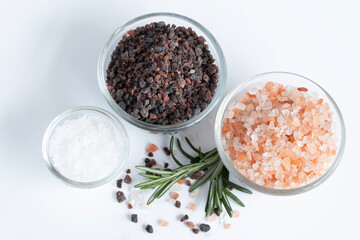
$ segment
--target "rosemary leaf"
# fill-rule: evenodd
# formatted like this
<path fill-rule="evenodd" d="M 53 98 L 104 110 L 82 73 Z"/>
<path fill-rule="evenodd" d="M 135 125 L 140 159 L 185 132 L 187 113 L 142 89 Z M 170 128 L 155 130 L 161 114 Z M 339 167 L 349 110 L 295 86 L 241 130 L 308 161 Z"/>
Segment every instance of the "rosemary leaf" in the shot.
<path fill-rule="evenodd" d="M 183 179 L 186 173 L 183 174 L 175 178 L 170 182 L 159 192 L 157 197 L 155 198 L 159 198 L 161 197 L 176 183 L 181 179 Z"/>
<path fill-rule="evenodd" d="M 201 147 L 199 147 L 198 155 L 200 159 L 200 161 L 203 160 L 205 160 L 203 153 L 201 151 Z"/>
<path fill-rule="evenodd" d="M 251 194 L 252 194 L 252 192 L 246 188 L 245 188 L 234 183 L 228 180 L 224 180 L 224 181 L 226 184 L 227 185 L 244 193 Z"/>
<path fill-rule="evenodd" d="M 210 178 L 211 180 L 215 178 L 219 174 L 223 167 L 223 163 L 220 161 L 219 160 L 214 168 L 215 168 L 215 169 Z"/>
<path fill-rule="evenodd" d="M 223 179 L 224 181 L 228 181 L 229 179 L 229 172 L 226 167 L 223 167 L 222 176 L 223 174 Z"/>
<path fill-rule="evenodd" d="M 230 217 L 232 218 L 232 213 L 233 211 L 227 198 L 225 194 L 223 192 L 222 194 L 222 201 L 227 212 Z"/>
<path fill-rule="evenodd" d="M 215 167 L 211 167 L 204 175 L 193 184 L 192 185 L 189 190 L 189 192 L 192 192 L 193 191 L 200 186 L 206 181 L 208 180 L 214 171 L 215 169 Z"/>
<path fill-rule="evenodd" d="M 174 136 L 172 136 L 170 142 L 170 150 L 169 148 L 171 156 L 176 163 L 181 167 L 184 165 L 182 164 L 181 164 L 175 156 L 173 152 L 174 138 Z"/>
<path fill-rule="evenodd" d="M 176 139 L 178 147 L 181 153 L 186 157 L 192 161 L 195 161 L 195 158 L 189 154 L 184 150 L 183 149 L 179 139 Z"/>
<path fill-rule="evenodd" d="M 158 179 L 162 177 L 160 176 L 147 174 L 145 173 L 139 173 L 139 175 L 150 179 Z"/>
<path fill-rule="evenodd" d="M 167 182 L 164 183 L 158 187 L 150 197 L 147 202 L 147 205 L 150 205 L 156 198 L 156 197 L 160 191 L 161 192 L 166 186 Z"/>
<path fill-rule="evenodd" d="M 209 189 L 210 192 L 211 190 L 211 196 L 210 196 L 208 208 L 206 212 L 206 217 L 210 215 L 212 215 L 210 214 L 214 212 L 215 205 L 214 207 L 214 201 L 212 201 L 214 197 L 214 193 L 215 194 L 213 190 L 213 188 Z"/>
<path fill-rule="evenodd" d="M 208 209 L 210 208 L 210 204 L 212 203 L 209 203 L 211 194 L 212 184 L 212 180 L 209 184 L 208 192 L 207 197 L 205 208 L 205 210 L 206 214 L 209 210 Z"/>
<path fill-rule="evenodd" d="M 191 149 L 197 153 L 199 152 L 199 149 L 196 148 L 186 136 L 185 139 L 187 143 L 190 147 Z"/>
<path fill-rule="evenodd" d="M 222 196 L 222 188 L 219 192 L 219 189 L 217 181 L 215 180 L 214 188 L 215 194 L 215 198 L 216 204 L 220 211 L 221 212 L 223 211 L 222 206 L 221 200 Z"/>
<path fill-rule="evenodd" d="M 241 206 L 244 207 L 245 207 L 245 206 L 240 199 L 228 190 L 227 189 L 223 189 L 224 193 L 232 199 Z"/>
<path fill-rule="evenodd" d="M 157 179 L 148 181 L 135 185 L 136 188 L 150 188 L 160 185 L 162 183 L 167 181 L 169 179 L 167 178 L 161 178 Z"/>
<path fill-rule="evenodd" d="M 218 184 L 217 183 L 218 190 L 217 188 L 219 195 L 221 199 L 222 195 L 221 193 L 224 187 L 223 184 L 223 178 L 222 174 L 219 174 L 217 178 L 218 178 L 218 182 L 217 180 Z"/>
<path fill-rule="evenodd" d="M 137 167 L 137 169 L 149 172 L 156 174 L 165 175 L 172 175 L 173 173 L 173 171 L 168 171 L 156 169 L 151 168 L 143 166 L 135 166 L 136 169 Z"/>

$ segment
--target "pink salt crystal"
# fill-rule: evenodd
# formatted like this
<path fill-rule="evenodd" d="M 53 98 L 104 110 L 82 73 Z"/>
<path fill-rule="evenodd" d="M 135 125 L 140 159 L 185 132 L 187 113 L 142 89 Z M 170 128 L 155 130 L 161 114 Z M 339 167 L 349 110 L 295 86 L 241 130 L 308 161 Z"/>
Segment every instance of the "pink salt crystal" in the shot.
<path fill-rule="evenodd" d="M 235 219 L 236 218 L 239 217 L 240 213 L 239 211 L 234 211 L 232 215 Z"/>
<path fill-rule="evenodd" d="M 226 223 L 224 227 L 225 229 L 229 229 L 231 226 L 231 224 L 230 223 Z"/>
<path fill-rule="evenodd" d="M 218 217 L 214 212 L 213 214 L 209 216 L 207 220 L 210 222 L 211 222 L 215 221 Z"/>
<path fill-rule="evenodd" d="M 162 220 L 161 223 L 162 228 L 163 227 L 167 227 L 169 224 L 169 222 L 165 220 Z"/>
<path fill-rule="evenodd" d="M 187 208 L 191 210 L 195 210 L 196 206 L 194 203 L 189 203 L 191 204 L 188 204 Z"/>

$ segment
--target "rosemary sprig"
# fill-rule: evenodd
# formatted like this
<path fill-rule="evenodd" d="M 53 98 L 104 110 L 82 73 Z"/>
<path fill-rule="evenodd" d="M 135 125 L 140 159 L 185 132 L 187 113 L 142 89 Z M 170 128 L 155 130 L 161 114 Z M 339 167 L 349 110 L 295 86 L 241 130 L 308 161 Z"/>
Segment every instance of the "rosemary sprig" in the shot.
<path fill-rule="evenodd" d="M 182 147 L 180 140 L 176 139 L 177 146 L 180 151 L 186 158 L 190 160 L 190 163 L 185 165 L 180 162 L 175 156 L 174 151 L 174 146 L 175 138 L 171 137 L 169 150 L 170 149 L 171 156 L 175 162 L 179 167 L 170 171 L 160 170 L 142 166 L 136 166 L 136 168 L 147 173 L 140 173 L 138 174 L 149 179 L 148 181 L 137 184 L 135 187 L 142 189 L 157 188 L 150 197 L 147 202 L 148 205 L 156 199 L 161 197 L 177 182 L 182 179 L 189 177 L 198 172 L 203 172 L 203 174 L 189 189 L 190 193 L 202 185 L 209 181 L 209 185 L 205 210 L 206 216 L 213 214 L 216 207 L 221 212 L 223 211 L 223 207 L 231 218 L 233 211 L 228 198 L 231 198 L 234 202 L 243 207 L 246 207 L 241 200 L 226 188 L 232 188 L 248 194 L 252 194 L 251 191 L 230 181 L 229 178 L 229 172 L 224 166 L 220 158 L 216 148 L 204 153 L 201 151 L 201 147 L 196 148 L 186 136 L 185 139 L 189 146 L 197 155 L 193 156 L 185 151 Z"/>

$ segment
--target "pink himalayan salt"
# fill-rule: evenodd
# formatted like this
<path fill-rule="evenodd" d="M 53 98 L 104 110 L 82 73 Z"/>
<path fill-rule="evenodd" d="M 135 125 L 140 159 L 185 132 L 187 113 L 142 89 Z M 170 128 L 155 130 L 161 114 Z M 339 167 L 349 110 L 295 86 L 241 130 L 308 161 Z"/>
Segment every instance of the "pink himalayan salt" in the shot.
<path fill-rule="evenodd" d="M 234 211 L 232 215 L 235 219 L 236 218 L 239 217 L 240 213 L 239 211 Z"/>
<path fill-rule="evenodd" d="M 209 216 L 207 220 L 210 222 L 211 222 L 215 221 L 218 217 L 214 212 L 213 214 Z"/>
<path fill-rule="evenodd" d="M 332 127 L 332 114 L 327 103 L 308 92 L 307 88 L 301 87 L 297 88 L 267 81 L 263 88 L 254 89 L 244 94 L 234 103 L 229 106 L 224 116 L 222 131 L 222 141 L 225 149 L 233 164 L 240 173 L 257 184 L 271 188 L 286 189 L 299 187 L 307 184 L 317 179 L 331 166 L 337 152 L 336 139 Z"/>

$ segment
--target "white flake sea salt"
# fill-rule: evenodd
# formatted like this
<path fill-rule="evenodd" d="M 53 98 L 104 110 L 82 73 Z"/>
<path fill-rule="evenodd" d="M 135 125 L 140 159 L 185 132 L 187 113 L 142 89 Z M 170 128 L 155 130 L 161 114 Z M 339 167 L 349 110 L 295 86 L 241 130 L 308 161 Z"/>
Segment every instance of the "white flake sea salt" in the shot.
<path fill-rule="evenodd" d="M 99 180 L 110 174 L 116 167 L 121 158 L 121 146 L 122 142 L 114 127 L 98 116 L 92 115 L 85 115 L 77 118 L 67 120 L 60 125 L 55 129 L 52 137 L 50 140 L 49 153 L 54 166 L 62 175 L 75 181 L 88 182 Z"/>

